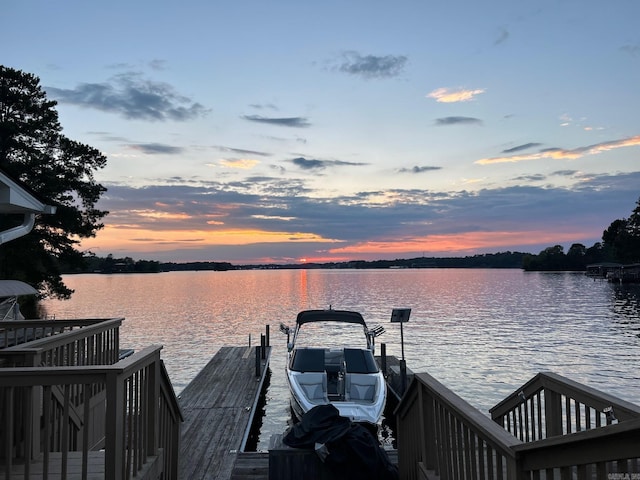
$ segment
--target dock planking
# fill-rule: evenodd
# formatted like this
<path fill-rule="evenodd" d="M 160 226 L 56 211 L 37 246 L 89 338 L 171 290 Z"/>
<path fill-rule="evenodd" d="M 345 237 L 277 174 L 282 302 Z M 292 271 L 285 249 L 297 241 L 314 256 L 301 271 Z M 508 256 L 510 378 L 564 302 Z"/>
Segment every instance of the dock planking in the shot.
<path fill-rule="evenodd" d="M 223 347 L 216 354 L 183 391 L 179 399 L 184 418 L 182 429 L 178 473 L 178 479 L 230 479 L 231 474 L 260 394 L 271 347 L 267 348 L 261 376 L 256 378 L 255 348 L 247 347 Z"/>

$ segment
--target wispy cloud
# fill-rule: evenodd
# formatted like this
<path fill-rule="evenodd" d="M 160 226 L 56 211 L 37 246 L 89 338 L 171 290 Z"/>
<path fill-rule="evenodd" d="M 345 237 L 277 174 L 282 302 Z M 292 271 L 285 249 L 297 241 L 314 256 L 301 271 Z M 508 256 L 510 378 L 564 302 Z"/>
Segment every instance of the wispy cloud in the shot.
<path fill-rule="evenodd" d="M 209 111 L 204 106 L 179 93 L 169 84 L 142 78 L 138 73 L 125 73 L 113 77 L 106 83 L 82 83 L 74 89 L 61 89 L 54 87 L 46 87 L 47 93 L 59 102 L 119 114 L 129 119 L 160 121 L 186 121 L 205 116 Z"/>
<path fill-rule="evenodd" d="M 640 145 L 640 135 L 628 138 L 603 142 L 573 149 L 551 148 L 542 150 L 537 153 L 508 156 L 502 156 L 490 158 L 486 158 L 475 161 L 476 164 L 485 165 L 503 163 L 515 163 L 529 160 L 550 159 L 569 159 L 571 160 L 580 158 L 586 155 L 593 155 L 620 148 L 636 146 Z"/>
<path fill-rule="evenodd" d="M 251 159 L 223 159 L 219 161 L 221 165 L 228 168 L 247 170 L 251 169 L 261 162 L 257 160 Z"/>
<path fill-rule="evenodd" d="M 221 146 L 215 146 L 213 147 L 219 150 L 219 151 L 233 153 L 241 155 L 249 155 L 266 156 L 270 156 L 270 153 L 252 150 L 236 148 Z"/>
<path fill-rule="evenodd" d="M 468 89 L 460 88 L 456 89 L 444 88 L 445 87 L 434 90 L 425 96 L 428 98 L 432 98 L 441 103 L 453 103 L 469 101 L 473 100 L 475 96 L 484 93 L 486 89 Z"/>
<path fill-rule="evenodd" d="M 635 56 L 640 56 L 640 44 L 629 44 L 621 47 L 620 46 L 620 50 L 630 55 Z"/>
<path fill-rule="evenodd" d="M 470 124 L 481 125 L 482 121 L 478 118 L 459 116 L 452 116 L 446 117 L 436 119 L 435 123 L 439 126 L 457 125 L 464 124 Z"/>
<path fill-rule="evenodd" d="M 179 154 L 183 152 L 183 148 L 163 144 L 155 143 L 149 143 L 147 144 L 133 144 L 127 145 L 128 148 L 136 150 L 146 154 L 167 154 L 174 155 Z"/>
<path fill-rule="evenodd" d="M 411 168 L 402 168 L 398 169 L 399 174 L 400 173 L 413 173 L 417 174 L 426 172 L 439 170 L 443 168 L 442 167 L 434 166 L 415 166 Z"/>
<path fill-rule="evenodd" d="M 499 34 L 497 38 L 494 42 L 494 45 L 499 45 L 505 42 L 506 42 L 509 37 L 509 32 L 505 27 L 501 28 Z"/>
<path fill-rule="evenodd" d="M 350 162 L 335 160 L 327 160 L 309 159 L 302 157 L 298 157 L 291 160 L 293 164 L 305 170 L 324 169 L 328 167 L 337 166 L 358 166 L 367 165 L 364 163 Z"/>
<path fill-rule="evenodd" d="M 541 145 L 542 144 L 538 143 L 530 142 L 532 143 L 528 143 L 520 145 L 507 149 L 504 150 L 500 153 L 512 153 L 537 147 Z"/>
<path fill-rule="evenodd" d="M 383 56 L 369 55 L 363 55 L 354 51 L 343 52 L 340 64 L 336 67 L 338 71 L 349 74 L 362 77 L 367 79 L 396 77 L 402 72 L 408 60 L 406 56 L 398 55 L 387 55 Z"/>
<path fill-rule="evenodd" d="M 268 124 L 275 125 L 290 127 L 301 128 L 305 128 L 311 125 L 305 117 L 286 117 L 282 118 L 266 117 L 258 115 L 244 115 L 240 117 L 249 121 Z"/>

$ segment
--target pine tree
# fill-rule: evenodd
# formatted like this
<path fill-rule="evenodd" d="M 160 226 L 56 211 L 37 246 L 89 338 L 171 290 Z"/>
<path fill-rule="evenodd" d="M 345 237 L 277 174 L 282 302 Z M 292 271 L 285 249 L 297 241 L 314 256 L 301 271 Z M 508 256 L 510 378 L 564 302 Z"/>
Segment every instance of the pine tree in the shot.
<path fill-rule="evenodd" d="M 76 248 L 82 238 L 93 237 L 103 226 L 101 220 L 108 212 L 97 209 L 96 204 L 106 188 L 94 180 L 94 172 L 106 166 L 106 157 L 94 148 L 71 140 L 63 135 L 56 108 L 57 102 L 48 100 L 40 85 L 40 79 L 34 75 L 0 65 L 0 168 L 14 178 L 21 181 L 48 203 L 57 207 L 57 214 L 38 216 L 35 227 L 30 234 L 0 246 L 0 277 L 22 280 L 37 288 L 42 297 L 69 298 L 73 291 L 62 282 L 59 264 L 78 265 L 83 261 L 83 253 Z M 0 226 L 4 230 L 20 222 L 16 218 L 1 218 Z"/>

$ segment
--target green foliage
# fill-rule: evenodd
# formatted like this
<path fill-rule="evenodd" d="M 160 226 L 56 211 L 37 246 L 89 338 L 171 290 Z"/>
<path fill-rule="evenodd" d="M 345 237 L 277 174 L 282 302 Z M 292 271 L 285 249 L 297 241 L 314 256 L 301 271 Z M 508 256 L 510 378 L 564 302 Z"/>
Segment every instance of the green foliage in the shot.
<path fill-rule="evenodd" d="M 603 233 L 603 240 L 606 246 L 611 250 L 616 261 L 623 263 L 635 263 L 640 262 L 640 198 L 630 217 L 625 219 L 618 219 L 613 221 L 610 225 Z"/>
<path fill-rule="evenodd" d="M 523 260 L 523 269 L 529 271 L 540 270 L 547 271 L 570 270 L 585 270 L 587 265 L 605 262 L 614 262 L 626 264 L 640 262 L 640 198 L 629 219 L 615 219 L 603 233 L 602 237 L 603 243 L 597 243 L 588 248 L 581 244 L 573 244 L 565 256 L 562 246 L 558 245 L 547 248 L 537 255 L 527 255 Z"/>
<path fill-rule="evenodd" d="M 104 226 L 100 221 L 108 212 L 96 209 L 96 204 L 106 188 L 95 181 L 94 172 L 106 166 L 106 157 L 92 147 L 70 140 L 62 134 L 55 102 L 47 99 L 36 76 L 0 65 L 0 168 L 29 187 L 47 203 L 57 207 L 56 215 L 38 215 L 35 227 L 30 234 L 3 245 L 0 251 L 0 277 L 18 279 L 34 285 L 43 297 L 69 298 L 73 291 L 62 282 L 59 267 L 61 263 L 79 268 L 84 260 L 84 255 L 76 248 L 82 238 L 92 237 Z M 7 229 L 19 223 L 21 219 L 6 216 L 0 220 L 0 228 Z"/>

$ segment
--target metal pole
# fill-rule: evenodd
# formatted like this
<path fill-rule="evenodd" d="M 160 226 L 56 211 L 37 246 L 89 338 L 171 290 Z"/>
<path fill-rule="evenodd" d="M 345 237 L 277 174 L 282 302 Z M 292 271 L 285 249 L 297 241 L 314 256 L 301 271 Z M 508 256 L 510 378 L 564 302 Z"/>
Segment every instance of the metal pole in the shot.
<path fill-rule="evenodd" d="M 405 322 L 400 322 L 401 328 L 401 345 L 402 359 L 404 362 L 405 358 L 404 349 L 403 328 L 403 323 Z"/>

